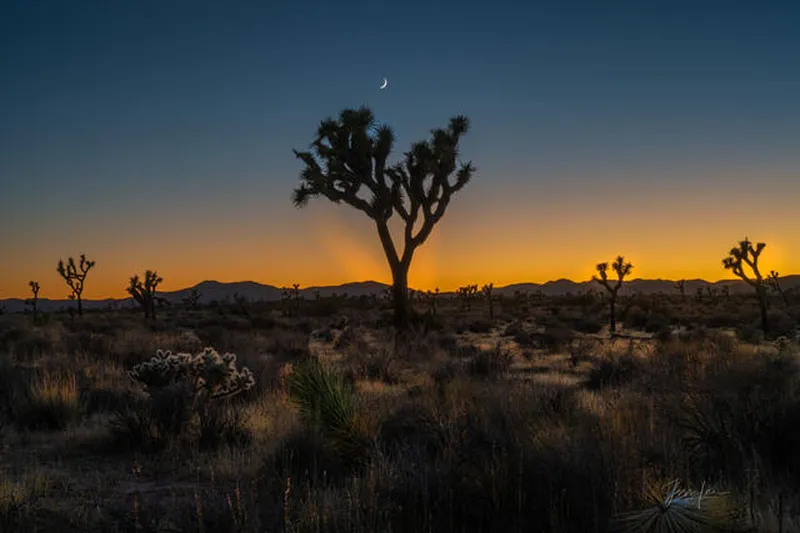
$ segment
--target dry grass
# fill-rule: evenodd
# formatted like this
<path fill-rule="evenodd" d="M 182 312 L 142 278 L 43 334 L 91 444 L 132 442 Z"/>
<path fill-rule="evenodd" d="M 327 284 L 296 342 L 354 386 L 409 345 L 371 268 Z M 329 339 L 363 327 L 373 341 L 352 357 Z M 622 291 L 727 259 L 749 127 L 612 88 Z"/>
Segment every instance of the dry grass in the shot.
<path fill-rule="evenodd" d="M 340 309 L 350 324 L 315 315 L 284 317 L 267 307 L 249 309 L 250 319 L 237 314 L 236 308 L 168 312 L 153 330 L 126 312 L 88 314 L 82 322 L 51 316 L 35 328 L 18 315 L 0 318 L 0 531 L 196 531 L 200 532 L 547 531 L 611 531 L 617 517 L 647 509 L 649 486 L 678 478 L 686 487 L 708 487 L 727 492 L 737 526 L 762 531 L 793 530 L 800 522 L 800 468 L 792 452 L 800 443 L 800 375 L 797 343 L 746 345 L 727 333 L 699 329 L 657 341 L 651 333 L 623 329 L 621 337 L 571 331 L 569 324 L 603 320 L 587 313 L 584 302 L 561 299 L 522 307 L 507 301 L 497 302 L 494 324 L 479 304 L 468 312 L 439 301 L 437 322 L 416 328 L 413 338 L 398 345 L 373 310 L 362 305 Z M 207 345 L 234 353 L 253 373 L 257 384 L 228 405 L 237 416 L 224 422 L 248 439 L 221 441 L 208 448 L 186 439 L 171 441 L 161 449 L 139 450 L 116 446 L 110 427 L 116 409 L 133 406 L 138 391 L 126 372 L 162 349 L 197 352 Z M 291 390 L 292 375 L 310 359 L 322 360 L 353 390 L 347 425 L 359 447 L 331 446 L 343 438 L 336 427 L 321 427 L 311 412 L 301 416 Z M 670 314 L 697 318 L 710 311 L 676 303 Z M 311 338 L 311 330 L 329 331 Z"/>

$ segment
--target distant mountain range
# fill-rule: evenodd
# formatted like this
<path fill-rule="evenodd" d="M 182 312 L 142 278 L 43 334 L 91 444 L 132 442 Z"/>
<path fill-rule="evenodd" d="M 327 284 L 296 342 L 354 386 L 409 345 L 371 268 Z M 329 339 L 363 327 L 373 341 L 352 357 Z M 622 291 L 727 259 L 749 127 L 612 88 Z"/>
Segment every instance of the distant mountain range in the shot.
<path fill-rule="evenodd" d="M 279 287 L 249 281 L 224 283 L 215 281 L 205 281 L 191 287 L 171 292 L 161 292 L 157 294 L 171 303 L 181 303 L 195 288 L 200 294 L 199 303 L 205 304 L 215 301 L 233 301 L 236 295 L 243 297 L 249 301 L 275 301 L 280 299 L 283 289 Z M 494 292 L 499 295 L 512 296 L 516 291 L 532 293 L 540 291 L 543 295 L 552 296 L 583 293 L 590 289 L 597 291 L 603 288 L 593 281 L 576 282 L 564 279 L 541 283 L 521 283 L 495 288 Z M 389 285 L 373 281 L 365 281 L 333 286 L 308 287 L 300 290 L 301 296 L 306 299 L 314 299 L 317 290 L 321 297 L 329 297 L 335 294 L 353 297 L 379 295 L 385 292 Z M 661 293 L 676 294 L 675 281 L 658 279 L 653 280 L 635 279 L 623 284 L 620 294 L 640 293 L 645 294 Z M 687 295 L 694 295 L 698 288 L 704 290 L 708 287 L 720 289 L 727 285 L 732 294 L 753 290 L 741 280 L 726 280 L 710 282 L 701 279 L 685 280 L 685 291 Z M 123 308 L 137 306 L 132 298 L 110 299 L 98 300 L 83 300 L 84 309 L 95 309 L 116 306 Z M 56 300 L 40 298 L 38 304 L 39 310 L 46 312 L 57 311 L 75 304 L 68 299 Z M 26 307 L 24 299 L 11 298 L 0 301 L 0 307 L 7 312 L 22 312 Z M 786 289 L 800 287 L 800 275 L 780 277 L 781 288 Z M 443 292 L 442 295 L 452 295 L 454 292 Z"/>

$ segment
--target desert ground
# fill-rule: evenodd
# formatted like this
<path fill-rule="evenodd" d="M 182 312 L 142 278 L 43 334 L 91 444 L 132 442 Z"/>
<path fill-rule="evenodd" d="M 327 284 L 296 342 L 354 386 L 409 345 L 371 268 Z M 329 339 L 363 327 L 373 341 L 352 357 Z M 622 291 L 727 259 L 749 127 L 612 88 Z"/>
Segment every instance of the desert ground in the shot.
<path fill-rule="evenodd" d="M 0 532 L 563 532 L 656 531 L 647 524 L 661 516 L 702 514 L 709 531 L 800 531 L 800 425 L 800 369 L 797 331 L 800 293 L 770 300 L 770 336 L 763 338 L 756 299 L 746 294 L 705 299 L 669 294 L 621 296 L 616 335 L 609 335 L 607 302 L 599 295 L 505 297 L 492 302 L 492 318 L 486 299 L 416 302 L 411 332 L 398 337 L 391 326 L 391 304 L 380 299 L 350 298 L 165 307 L 150 321 L 137 310 L 87 310 L 83 317 L 62 313 L 0 314 Z M 210 360 L 231 352 L 236 358 L 218 366 L 196 359 L 170 374 L 146 374 L 159 350 L 200 355 L 207 346 Z"/>

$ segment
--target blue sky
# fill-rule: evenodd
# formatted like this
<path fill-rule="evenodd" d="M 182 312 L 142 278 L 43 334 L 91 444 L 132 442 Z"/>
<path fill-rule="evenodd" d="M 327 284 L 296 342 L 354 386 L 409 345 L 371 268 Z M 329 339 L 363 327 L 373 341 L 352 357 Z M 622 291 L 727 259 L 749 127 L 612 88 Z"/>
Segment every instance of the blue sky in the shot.
<path fill-rule="evenodd" d="M 472 118 L 472 129 L 461 150 L 480 170 L 453 219 L 459 224 L 480 219 L 508 226 L 502 212 L 590 203 L 620 189 L 633 196 L 629 204 L 680 188 L 684 195 L 733 190 L 731 199 L 709 199 L 731 207 L 752 188 L 774 190 L 774 196 L 759 202 L 758 214 L 739 213 L 756 229 L 765 216 L 797 216 L 781 210 L 787 196 L 800 195 L 800 141 L 800 8 L 789 3 L 676 2 L 467 3 L 453 2 L 336 2 L 83 1 L 5 0 L 0 7 L 0 221 L 9 230 L 0 235 L 0 246 L 24 262 L 94 246 L 97 254 L 118 255 L 112 244 L 126 233 L 158 231 L 187 242 L 203 242 L 199 231 L 226 240 L 236 239 L 227 229 L 245 226 L 267 246 L 283 246 L 279 233 L 303 231 L 301 218 L 288 201 L 300 168 L 290 150 L 307 146 L 319 121 L 349 106 L 368 105 L 398 133 L 397 154 L 457 113 Z M 775 234 L 787 246 L 795 234 L 787 225 L 786 234 Z M 361 226 L 364 241 L 377 241 L 369 226 Z M 146 237 L 131 236 L 134 248 L 145 248 Z M 524 219 L 532 227 L 551 226 L 546 220 Z M 383 76 L 390 80 L 388 90 L 378 90 Z"/>

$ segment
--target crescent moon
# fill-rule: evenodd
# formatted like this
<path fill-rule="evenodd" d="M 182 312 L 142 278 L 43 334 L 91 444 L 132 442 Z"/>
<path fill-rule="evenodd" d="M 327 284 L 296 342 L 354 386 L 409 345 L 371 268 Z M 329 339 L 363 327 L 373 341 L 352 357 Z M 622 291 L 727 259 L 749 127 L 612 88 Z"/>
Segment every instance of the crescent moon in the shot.
<path fill-rule="evenodd" d="M 388 81 L 385 77 L 383 80 L 382 86 L 381 84 L 380 89 L 385 89 L 388 85 Z"/>

